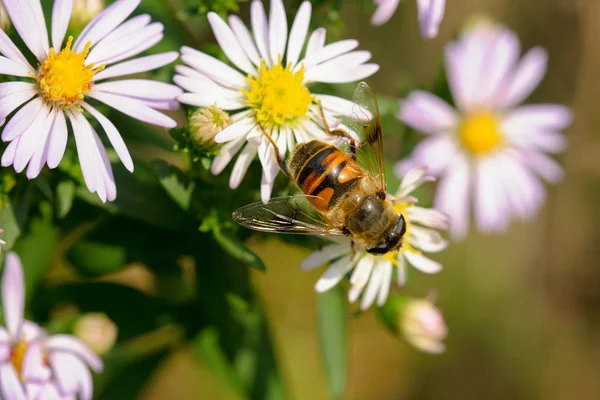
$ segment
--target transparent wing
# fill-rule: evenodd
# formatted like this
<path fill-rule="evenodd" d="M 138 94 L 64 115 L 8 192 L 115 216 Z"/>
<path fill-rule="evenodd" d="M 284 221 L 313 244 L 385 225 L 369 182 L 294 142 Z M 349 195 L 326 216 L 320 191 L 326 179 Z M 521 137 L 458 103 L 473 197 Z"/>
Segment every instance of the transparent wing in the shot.
<path fill-rule="evenodd" d="M 382 134 L 379 109 L 377 100 L 371 88 L 364 82 L 360 82 L 355 91 L 352 100 L 354 104 L 352 110 L 350 119 L 344 121 L 349 128 L 357 135 L 358 142 L 357 149 L 357 155 L 358 163 L 373 176 L 378 186 L 378 190 L 385 194 L 386 192 L 386 183 L 384 166 L 383 151 Z"/>
<path fill-rule="evenodd" d="M 344 235 L 338 228 L 330 226 L 320 214 L 315 209 L 308 199 L 315 196 L 296 195 L 283 197 L 273 198 L 266 204 L 260 202 L 254 203 L 241 207 L 233 213 L 233 219 L 241 225 L 247 228 L 259 231 L 298 234 L 318 235 L 322 236 L 329 235 Z"/>

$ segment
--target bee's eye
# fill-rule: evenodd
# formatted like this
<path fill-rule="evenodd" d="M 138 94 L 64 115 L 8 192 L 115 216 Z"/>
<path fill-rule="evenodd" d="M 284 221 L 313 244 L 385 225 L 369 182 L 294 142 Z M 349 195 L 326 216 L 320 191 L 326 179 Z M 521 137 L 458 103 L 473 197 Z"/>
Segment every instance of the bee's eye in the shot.
<path fill-rule="evenodd" d="M 382 255 L 388 252 L 389 251 L 389 247 L 387 243 L 386 242 L 382 242 L 377 245 L 377 246 L 367 249 L 367 252 L 376 255 Z"/>

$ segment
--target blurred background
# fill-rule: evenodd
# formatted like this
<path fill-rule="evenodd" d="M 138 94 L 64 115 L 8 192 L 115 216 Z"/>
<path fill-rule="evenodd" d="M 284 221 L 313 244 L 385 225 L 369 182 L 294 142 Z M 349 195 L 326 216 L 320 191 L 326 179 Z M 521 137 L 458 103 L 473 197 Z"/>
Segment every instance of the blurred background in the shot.
<path fill-rule="evenodd" d="M 536 222 L 512 224 L 505 235 L 480 236 L 474 231 L 464 242 L 454 243 L 437 258 L 446 268 L 436 276 L 424 276 L 413 270 L 409 278 L 410 293 L 423 297 L 434 287 L 449 328 L 446 354 L 436 356 L 420 353 L 379 326 L 372 311 L 350 320 L 348 386 L 342 398 L 350 400 L 383 399 L 599 399 L 600 393 L 600 221 L 598 180 L 600 172 L 599 102 L 600 98 L 600 3 L 596 0 L 449 0 L 439 36 L 434 40 L 424 42 L 418 34 L 415 0 L 403 0 L 390 23 L 376 29 L 369 24 L 368 4 L 357 5 L 349 1 L 340 14 L 347 28 L 342 36 L 357 38 L 382 68 L 369 82 L 378 93 L 396 97 L 409 75 L 426 88 L 439 73 L 443 46 L 472 15 L 485 14 L 517 31 L 524 50 L 539 44 L 550 51 L 549 72 L 540 87 L 528 101 L 556 102 L 574 107 L 575 124 L 567 133 L 570 147 L 560 160 L 566 170 L 566 179 L 560 186 L 549 188 L 549 198 Z M 251 272 L 270 318 L 282 373 L 293 399 L 328 399 L 327 390 L 319 355 L 313 285 L 322 271 L 303 272 L 297 267 L 309 251 L 274 240 L 251 242 L 251 246 L 265 262 L 269 273 Z M 182 349 L 157 371 L 142 397 L 147 400 L 211 398 L 236 399 L 207 369 L 197 363 L 187 350 Z"/>
<path fill-rule="evenodd" d="M 537 220 L 529 223 L 513 222 L 505 235 L 481 236 L 473 230 L 464 242 L 452 243 L 446 251 L 431 257 L 444 263 L 445 270 L 430 277 L 411 269 L 406 292 L 415 297 L 425 297 L 434 289 L 449 328 L 444 355 L 422 354 L 380 325 L 373 309 L 356 317 L 348 309 L 348 376 L 341 400 L 499 399 L 600 400 L 600 185 L 600 111 L 600 0 L 449 0 L 438 38 L 424 42 L 418 34 L 416 0 L 402 0 L 392 20 L 380 28 L 369 24 L 374 5 L 368 0 L 342 2 L 314 1 L 316 15 L 328 14 L 328 42 L 340 38 L 357 38 L 361 49 L 368 49 L 382 69 L 368 82 L 381 97 L 382 108 L 393 109 L 397 99 L 416 86 L 430 88 L 441 72 L 443 47 L 472 16 L 486 15 L 518 32 L 524 50 L 540 44 L 550 53 L 548 74 L 528 102 L 556 102 L 574 108 L 575 124 L 567 131 L 569 149 L 559 158 L 567 173 L 563 184 L 549 188 L 549 197 Z M 64 317 L 79 311 L 105 311 L 119 326 L 119 343 L 105 358 L 107 372 L 98 378 L 98 399 L 186 400 L 197 399 L 244 399 L 222 367 L 214 333 L 209 328 L 192 340 L 175 321 L 188 321 L 182 325 L 191 332 L 201 331 L 203 317 L 211 318 L 220 312 L 223 299 L 211 303 L 213 286 L 228 278 L 227 260 L 208 254 L 195 270 L 192 261 L 184 257 L 171 266 L 171 256 L 185 238 L 165 231 L 151 239 L 156 243 L 153 264 L 123 262 L 118 248 L 103 244 L 101 257 L 113 257 L 114 271 L 94 261 L 94 247 L 88 242 L 72 245 L 87 232 L 116 234 L 115 244 L 155 234 L 145 230 L 143 203 L 152 203 L 159 212 L 165 201 L 155 190 L 128 199 L 127 188 L 137 193 L 138 185 L 116 168 L 119 197 L 115 207 L 137 222 L 109 217 L 91 210 L 98 205 L 85 194 L 79 194 L 60 234 L 35 218 L 31 230 L 35 236 L 53 239 L 48 247 L 35 246 L 35 252 L 21 250 L 36 242 L 18 242 L 28 278 L 43 274 L 30 269 L 38 256 L 49 260 L 29 315 L 48 321 L 49 330 L 60 331 Z M 243 293 L 253 291 L 244 286 L 247 278 L 264 310 L 274 349 L 274 358 L 290 399 L 330 399 L 322 365 L 317 330 L 317 297 L 313 286 L 324 269 L 302 272 L 298 265 L 311 251 L 273 236 L 247 237 L 246 244 L 264 261 L 267 273 L 247 268 L 235 270 Z M 185 0 L 143 0 L 141 8 L 166 24 L 167 36 L 156 51 L 174 50 L 183 44 L 198 47 L 214 40 L 204 17 L 179 20 Z M 174 141 L 164 132 L 118 122 L 136 160 L 136 178 L 148 181 L 137 161 L 160 158 L 184 166 L 181 155 L 172 150 Z M 408 153 L 410 145 L 421 138 L 388 116 L 383 121 L 390 161 Z M 187 304 L 195 278 L 200 282 L 198 289 L 204 307 L 200 311 Z M 78 293 L 62 291 L 64 283 L 89 281 L 95 285 L 77 287 Z M 237 193 L 259 186 L 257 175 L 251 173 Z M 256 353 L 235 354 L 241 370 Z M 165 226 L 172 224 L 172 216 L 151 215 Z M 247 22 L 249 2 L 241 2 L 240 13 Z M 172 73 L 169 66 L 158 77 L 166 82 Z M 164 309 L 158 298 L 167 299 L 170 315 Z M 425 203 L 435 188 L 431 184 L 425 192 Z M 214 267 L 202 276 L 203 262 Z M 187 226 L 184 215 L 178 215 L 177 224 Z M 189 245 L 209 249 L 193 238 Z M 340 14 L 327 12 L 333 6 L 342 9 Z M 167 272 L 178 268 L 177 281 Z M 260 335 L 264 335 L 263 321 L 259 315 Z M 101 212 L 114 213 L 111 205 Z M 272 353 L 264 348 L 268 363 Z M 197 233 L 197 225 L 187 228 Z"/>

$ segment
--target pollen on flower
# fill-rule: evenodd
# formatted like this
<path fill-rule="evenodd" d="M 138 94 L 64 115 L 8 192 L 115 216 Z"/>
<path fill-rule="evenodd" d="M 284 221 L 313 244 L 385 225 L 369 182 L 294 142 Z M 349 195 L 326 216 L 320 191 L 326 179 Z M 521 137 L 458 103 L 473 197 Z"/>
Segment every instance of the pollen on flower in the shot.
<path fill-rule="evenodd" d="M 20 378 L 23 379 L 21 375 L 21 370 L 27 348 L 27 344 L 25 340 L 22 340 L 12 347 L 10 355 L 10 361 L 14 367 L 16 372 L 18 373 Z"/>
<path fill-rule="evenodd" d="M 394 202 L 394 209 L 397 213 L 401 214 L 404 218 L 405 225 L 406 229 L 403 237 L 403 241 L 399 251 L 411 251 L 409 252 L 420 254 L 421 252 L 410 245 L 406 239 L 410 233 L 410 223 L 409 219 L 405 213 L 407 209 L 414 205 L 410 203 L 398 202 Z M 390 261 L 397 265 L 396 252 L 390 252 L 385 255 Z"/>
<path fill-rule="evenodd" d="M 313 100 L 309 90 L 304 85 L 304 68 L 294 72 L 290 63 L 284 68 L 281 61 L 269 69 L 262 60 L 258 72 L 258 77 L 248 76 L 249 90 L 240 90 L 246 96 L 248 106 L 255 111 L 254 117 L 258 123 L 267 128 L 293 124 L 299 121 L 307 112 L 309 107 Z"/>
<path fill-rule="evenodd" d="M 459 129 L 458 136 L 462 145 L 467 151 L 473 155 L 481 155 L 489 152 L 497 148 L 502 143 L 502 137 L 500 131 L 500 119 L 494 114 L 487 112 L 480 112 L 467 116 L 463 121 Z"/>
<path fill-rule="evenodd" d="M 73 41 L 72 35 L 68 40 L 66 47 L 58 53 L 52 48 L 48 57 L 41 65 L 36 78 L 41 95 L 48 103 L 65 108 L 68 108 L 79 103 L 83 100 L 85 94 L 91 89 L 92 79 L 96 73 L 104 69 L 104 65 L 96 66 L 93 64 L 85 65 L 85 59 L 88 55 L 91 43 L 87 43 L 83 51 L 79 53 L 70 49 Z"/>

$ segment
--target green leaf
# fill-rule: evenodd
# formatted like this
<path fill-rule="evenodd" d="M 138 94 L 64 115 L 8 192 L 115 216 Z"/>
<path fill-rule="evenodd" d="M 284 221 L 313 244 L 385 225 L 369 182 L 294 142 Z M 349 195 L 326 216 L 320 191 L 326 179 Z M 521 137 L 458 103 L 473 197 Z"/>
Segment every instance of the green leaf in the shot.
<path fill-rule="evenodd" d="M 195 187 L 195 183 L 187 181 L 185 176 L 182 171 L 162 160 L 157 160 L 152 163 L 155 172 L 162 186 L 173 200 L 184 210 L 188 210 L 190 206 L 193 192 Z"/>
<path fill-rule="evenodd" d="M 335 287 L 317 296 L 317 310 L 319 341 L 323 367 L 324 367 L 329 391 L 333 398 L 339 398 L 343 393 L 345 389 L 347 376 L 347 302 L 342 285 L 336 285 Z"/>
<path fill-rule="evenodd" d="M 61 181 L 57 186 L 56 191 L 56 200 L 55 205 L 57 217 L 60 219 L 64 218 L 69 212 L 73 204 L 75 193 L 76 186 L 74 182 L 70 180 Z"/>
<path fill-rule="evenodd" d="M 14 246 L 16 239 L 20 236 L 21 232 L 14 210 L 10 201 L 9 200 L 6 207 L 0 209 L 0 228 L 5 231 L 0 235 L 0 239 L 4 240 L 7 244 L 7 248 L 10 249 Z"/>
<path fill-rule="evenodd" d="M 77 265 L 80 271 L 91 276 L 99 276 L 120 271 L 121 267 L 127 262 L 127 250 L 120 246 L 92 242 L 83 240 L 78 242 L 69 250 L 68 257 L 70 261 Z"/>
<path fill-rule="evenodd" d="M 249 249 L 238 239 L 236 237 L 225 234 L 220 230 L 214 230 L 213 235 L 219 246 L 228 254 L 239 261 L 253 268 L 263 272 L 266 271 L 266 267 L 260 258 L 253 252 Z"/>

